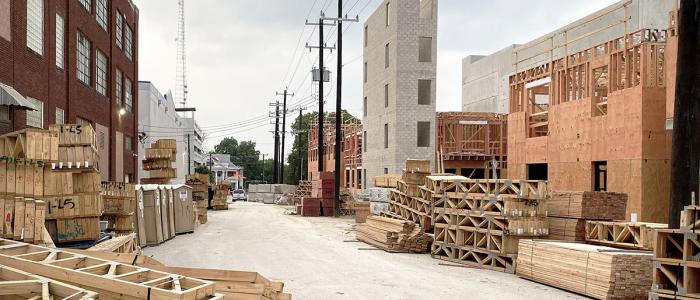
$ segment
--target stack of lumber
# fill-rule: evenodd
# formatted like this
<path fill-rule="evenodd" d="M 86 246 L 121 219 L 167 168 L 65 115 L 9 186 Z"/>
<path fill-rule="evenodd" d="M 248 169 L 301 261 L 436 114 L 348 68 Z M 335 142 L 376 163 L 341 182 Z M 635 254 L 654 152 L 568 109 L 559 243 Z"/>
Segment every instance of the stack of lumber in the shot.
<path fill-rule="evenodd" d="M 523 238 L 543 237 L 549 235 L 549 228 L 546 216 L 547 183 L 543 181 L 533 181 L 500 179 L 491 179 L 473 180 L 458 176 L 427 176 L 425 190 L 426 197 L 431 197 L 433 205 L 434 241 L 431 252 L 434 258 L 511 273 L 515 273 L 515 258 L 518 252 L 518 241 Z"/>
<path fill-rule="evenodd" d="M 200 224 L 205 224 L 207 221 L 208 193 L 209 175 L 196 173 L 195 174 L 187 175 L 186 178 L 186 184 L 192 188 L 192 197 L 197 209 L 195 214 Z"/>
<path fill-rule="evenodd" d="M 401 178 L 401 174 L 384 174 L 386 175 L 381 175 L 373 177 L 373 183 L 375 187 L 392 188 L 397 188 L 398 182 Z"/>
<path fill-rule="evenodd" d="M 230 192 L 230 183 L 227 181 L 222 181 L 217 183 L 214 189 L 214 197 L 212 201 L 212 206 L 214 210 L 228 210 L 227 198 Z"/>
<path fill-rule="evenodd" d="M 90 125 L 63 124 L 59 125 L 51 125 L 48 129 L 58 135 L 58 163 L 52 163 L 52 172 L 45 174 L 45 200 L 47 204 L 46 223 L 47 230 L 56 244 L 96 241 L 99 237 L 100 229 L 99 221 L 103 211 L 103 203 L 101 195 L 101 177 L 98 167 L 97 143 L 95 131 Z"/>
<path fill-rule="evenodd" d="M 134 184 L 123 183 L 119 182 L 102 182 L 102 196 L 104 209 L 101 220 L 108 222 L 106 232 L 112 232 L 118 235 L 123 235 L 138 232 L 136 224 L 136 189 Z"/>
<path fill-rule="evenodd" d="M 54 280 L 79 287 L 99 294 L 99 298 L 106 299 L 175 299 L 188 300 L 221 299 L 222 296 L 215 293 L 215 287 L 213 282 L 176 274 L 177 273 L 159 271 L 143 267 L 139 267 L 82 254 L 76 254 L 69 251 L 41 247 L 19 242 L 0 239 L 0 264 Z M 93 253 L 86 251 L 82 253 Z"/>
<path fill-rule="evenodd" d="M 626 211 L 627 195 L 623 193 L 579 191 L 558 191 L 552 193 L 551 198 L 547 203 L 547 209 L 549 214 L 550 228 L 550 234 L 549 238 L 555 240 L 578 241 L 586 241 L 586 220 L 603 221 L 607 221 L 624 220 Z"/>
<path fill-rule="evenodd" d="M 652 292 L 659 299 L 667 298 L 674 299 L 700 299 L 700 235 L 697 231 L 697 227 L 688 225 L 697 223 L 692 218 L 688 218 L 689 213 L 697 213 L 700 208 L 694 204 L 686 207 L 682 213 L 683 220 L 681 229 L 660 229 L 656 231 L 656 239 L 654 247 L 653 281 Z"/>
<path fill-rule="evenodd" d="M 521 277 L 587 296 L 596 299 L 646 299 L 651 283 L 651 272 L 652 256 L 650 252 L 644 251 L 624 250 L 608 247 L 571 242 L 545 241 L 522 239 L 519 243 L 516 274 Z"/>
<path fill-rule="evenodd" d="M 404 221 L 378 216 L 369 216 L 365 223 L 357 225 L 357 230 L 356 235 L 357 239 L 371 245 L 389 252 L 412 253 L 426 253 L 432 241 L 432 237 L 424 232 L 421 228 L 414 223 L 409 221 Z"/>
<path fill-rule="evenodd" d="M 97 293 L 57 281 L 38 276 L 16 269 L 0 265 L 0 293 L 3 299 L 55 299 L 78 300 L 90 300 L 97 299 Z"/>
<path fill-rule="evenodd" d="M 137 244 L 136 233 L 132 233 L 130 234 L 117 236 L 113 238 L 104 241 L 87 249 L 89 251 L 97 251 L 115 253 L 139 253 L 139 248 Z"/>
<path fill-rule="evenodd" d="M 143 169 L 149 171 L 149 178 L 141 178 L 141 184 L 170 184 L 171 179 L 177 177 L 176 169 L 172 167 L 172 163 L 176 161 L 177 155 L 177 142 L 173 139 L 161 139 L 151 144 L 150 148 L 145 149 L 145 159 L 142 161 Z"/>
<path fill-rule="evenodd" d="M 591 243 L 605 245 L 622 248 L 646 250 L 652 251 L 655 238 L 655 231 L 659 229 L 664 229 L 669 228 L 667 224 L 632 222 L 586 221 L 586 242 Z"/>

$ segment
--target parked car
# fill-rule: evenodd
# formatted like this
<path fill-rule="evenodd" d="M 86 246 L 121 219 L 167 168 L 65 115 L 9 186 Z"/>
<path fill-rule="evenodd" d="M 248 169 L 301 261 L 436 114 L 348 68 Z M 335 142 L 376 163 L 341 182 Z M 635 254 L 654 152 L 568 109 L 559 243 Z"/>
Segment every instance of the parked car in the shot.
<path fill-rule="evenodd" d="M 236 189 L 231 192 L 232 197 L 232 201 L 235 201 L 233 202 L 240 200 L 245 201 L 246 199 L 246 195 L 245 190 L 241 189 Z"/>

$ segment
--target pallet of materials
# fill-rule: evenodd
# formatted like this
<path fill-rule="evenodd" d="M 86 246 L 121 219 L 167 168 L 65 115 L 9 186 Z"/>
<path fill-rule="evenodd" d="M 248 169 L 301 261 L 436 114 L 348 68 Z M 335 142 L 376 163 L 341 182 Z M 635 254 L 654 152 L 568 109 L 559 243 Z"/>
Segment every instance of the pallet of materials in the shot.
<path fill-rule="evenodd" d="M 622 248 L 647 250 L 652 251 L 655 238 L 655 231 L 659 229 L 665 229 L 669 226 L 667 224 L 632 222 L 618 222 L 596 221 L 586 221 L 586 242 L 591 243 L 605 245 Z"/>
<path fill-rule="evenodd" d="M 405 253 L 426 253 L 432 241 L 432 237 L 424 232 L 417 224 L 409 221 L 404 221 L 378 216 L 369 216 L 364 224 L 357 224 L 356 238 L 359 240 L 388 252 Z"/>
<path fill-rule="evenodd" d="M 647 251 L 624 250 L 610 247 L 569 242 L 522 239 L 519 243 L 516 274 L 523 278 L 549 285 L 596 299 L 646 299 L 651 283 L 651 272 L 652 254 Z"/>
<path fill-rule="evenodd" d="M 543 237 L 549 235 L 549 223 L 546 217 L 547 183 L 543 181 L 529 181 L 502 179 L 468 179 L 451 176 L 428 176 L 425 183 L 431 197 L 435 199 L 433 212 L 434 242 L 431 249 L 431 256 L 435 258 L 510 273 L 515 273 L 515 260 L 518 250 L 519 239 Z"/>
<path fill-rule="evenodd" d="M 551 229 L 549 239 L 555 240 L 572 241 L 586 241 L 587 236 L 586 231 L 586 221 L 606 221 L 610 222 L 618 220 L 625 220 L 626 208 L 627 200 L 628 196 L 624 193 L 602 192 L 578 191 L 557 191 L 551 193 L 551 197 L 547 204 L 547 208 Z"/>
<path fill-rule="evenodd" d="M 40 161 L 46 163 L 58 161 L 58 148 L 59 142 L 57 134 L 49 130 L 28 128 L 22 130 L 9 133 L 0 136 L 0 157 L 5 157 L 17 159 L 22 159 L 32 161 Z"/>
<path fill-rule="evenodd" d="M 196 209 L 197 219 L 201 225 L 207 222 L 208 194 L 209 176 L 205 174 L 201 174 L 195 173 L 196 174 L 186 175 L 186 184 L 192 188 L 192 200 L 196 203 L 197 211 Z"/>
<path fill-rule="evenodd" d="M 100 216 L 95 217 L 85 217 L 62 219 L 46 220 L 45 227 L 55 244 L 77 242 L 98 241 L 100 230 Z"/>
<path fill-rule="evenodd" d="M 98 294 L 94 292 L 90 291 L 58 281 L 35 275 L 27 272 L 1 265 L 0 266 L 0 293 L 3 299 L 53 299 L 76 300 L 89 300 L 98 299 Z"/>
<path fill-rule="evenodd" d="M 10 194 L 14 196 L 39 197 L 44 195 L 44 179 L 45 167 L 44 162 L 40 162 L 22 159 L 17 159 L 4 157 L 0 157 L 0 194 Z"/>
<path fill-rule="evenodd" d="M 227 198 L 230 192 L 230 183 L 227 181 L 222 181 L 217 184 L 214 189 L 214 197 L 212 201 L 212 206 L 214 210 L 228 210 Z"/>
<path fill-rule="evenodd" d="M 110 232 L 121 235 L 137 232 L 136 227 L 136 189 L 134 184 L 123 183 L 119 182 L 101 182 L 102 190 L 101 196 L 103 200 L 103 204 L 104 208 L 101 220 L 108 222 L 106 232 Z"/>
<path fill-rule="evenodd" d="M 58 138 L 58 160 L 51 164 L 52 170 L 74 172 L 96 172 L 98 169 L 99 157 L 97 147 L 96 133 L 91 125 L 71 124 L 55 124 L 49 126 L 49 131 L 53 132 Z"/>
<path fill-rule="evenodd" d="M 373 183 L 375 187 L 388 188 L 397 188 L 398 181 L 401 180 L 401 174 L 384 174 L 386 175 L 381 175 L 373 177 Z"/>
<path fill-rule="evenodd" d="M 0 213 L 2 213 L 2 224 L 0 224 L 0 236 L 8 239 L 40 244 L 44 242 L 44 224 L 46 208 L 46 202 L 30 198 L 16 197 L 8 197 L 4 196 L 0 198 Z"/>
<path fill-rule="evenodd" d="M 355 213 L 355 222 L 358 223 L 365 223 L 367 219 L 370 215 L 370 202 L 368 201 L 354 201 L 353 205 L 353 209 Z"/>
<path fill-rule="evenodd" d="M 214 283 L 209 281 L 194 278 L 125 264 L 80 254 L 74 254 L 69 251 L 46 248 L 8 240 L 0 240 L 0 264 L 25 271 L 30 270 L 34 274 L 77 286 L 99 293 L 104 299 L 175 299 L 202 300 L 222 297 L 215 293 Z"/>
<path fill-rule="evenodd" d="M 150 148 L 145 149 L 145 158 L 142 162 L 143 168 L 149 172 L 149 178 L 141 178 L 141 184 L 169 184 L 171 180 L 177 176 L 176 169 L 172 167 L 172 163 L 176 161 L 177 155 L 177 142 L 172 139 L 160 139 L 150 145 Z"/>

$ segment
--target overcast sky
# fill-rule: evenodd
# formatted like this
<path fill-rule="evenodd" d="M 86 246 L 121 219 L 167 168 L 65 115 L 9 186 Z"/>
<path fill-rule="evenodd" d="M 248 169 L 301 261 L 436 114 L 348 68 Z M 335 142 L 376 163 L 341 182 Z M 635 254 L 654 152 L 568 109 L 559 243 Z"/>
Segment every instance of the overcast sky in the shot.
<path fill-rule="evenodd" d="M 289 102 L 291 107 L 300 103 L 311 109 L 316 109 L 309 97 L 312 92 L 308 72 L 317 61 L 317 54 L 302 48 L 308 39 L 310 45 L 318 45 L 318 34 L 311 26 L 304 26 L 305 18 L 317 19 L 323 6 L 329 16 L 337 14 L 337 0 L 188 0 L 186 4 L 187 71 L 189 92 L 188 105 L 196 107 L 198 123 L 208 132 L 209 137 L 205 146 L 210 149 L 225 136 L 232 136 L 239 140 L 251 140 L 257 142 L 259 149 L 269 157 L 273 152 L 273 127 L 265 117 L 270 109 L 268 103 L 281 98 L 274 95 L 286 86 L 296 95 Z M 461 59 L 468 55 L 492 53 L 510 44 L 527 42 L 616 2 L 612 0 L 563 1 L 559 0 L 440 0 L 438 16 L 438 38 L 437 111 L 456 111 L 461 109 Z M 140 10 L 139 47 L 139 81 L 152 81 L 161 92 L 175 89 L 177 10 L 177 0 L 133 0 Z M 350 16 L 360 15 L 360 24 L 345 25 L 344 46 L 343 107 L 358 117 L 362 111 L 361 57 L 362 53 L 362 24 L 383 0 L 343 0 Z M 335 108 L 335 83 L 326 85 L 326 92 L 331 91 L 326 107 Z M 337 58 L 334 52 L 328 56 L 329 67 L 335 72 Z M 335 33 L 328 38 L 329 46 L 335 44 Z M 291 147 L 292 136 L 288 134 L 287 153 Z M 335 30 L 328 27 L 325 31 L 327 36 Z"/>

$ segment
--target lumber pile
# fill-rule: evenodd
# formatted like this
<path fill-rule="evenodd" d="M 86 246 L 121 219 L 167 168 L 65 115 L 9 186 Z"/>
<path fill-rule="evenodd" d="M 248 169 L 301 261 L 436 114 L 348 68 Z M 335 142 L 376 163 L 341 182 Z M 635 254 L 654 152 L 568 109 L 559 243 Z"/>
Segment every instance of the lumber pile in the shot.
<path fill-rule="evenodd" d="M 227 181 L 222 181 L 217 183 L 214 189 L 214 197 L 212 201 L 212 206 L 214 210 L 228 210 L 227 198 L 230 192 L 230 183 Z"/>
<path fill-rule="evenodd" d="M 626 207 L 628 195 L 622 193 L 604 192 L 576 191 L 557 191 L 552 193 L 551 198 L 547 203 L 547 208 L 550 224 L 550 234 L 549 238 L 554 240 L 577 241 L 586 241 L 586 221 L 606 221 L 625 220 Z"/>
<path fill-rule="evenodd" d="M 171 179 L 177 177 L 176 169 L 172 167 L 172 163 L 176 161 L 177 155 L 177 142 L 173 139 L 161 139 L 151 144 L 150 148 L 145 148 L 145 159 L 142 161 L 143 169 L 149 171 L 149 178 L 141 178 L 141 184 L 170 184 Z"/>
<path fill-rule="evenodd" d="M 518 252 L 518 241 L 523 238 L 543 237 L 549 235 L 549 224 L 547 220 L 546 201 L 548 194 L 546 181 L 534 181 L 499 179 L 472 180 L 459 176 L 427 176 L 425 190 L 426 196 L 433 199 L 434 242 L 431 249 L 431 254 L 434 258 L 511 273 L 515 273 L 515 258 Z"/>
<path fill-rule="evenodd" d="M 197 209 L 195 214 L 200 224 L 205 224 L 207 221 L 208 193 L 209 175 L 205 174 L 201 174 L 195 173 L 196 174 L 186 175 L 186 184 L 192 188 L 192 197 Z"/>
<path fill-rule="evenodd" d="M 137 244 L 136 234 L 134 233 L 125 235 L 117 236 L 102 242 L 87 249 L 89 251 L 97 251 L 115 253 L 139 253 L 139 248 Z"/>
<path fill-rule="evenodd" d="M 586 221 L 586 242 L 591 243 L 605 245 L 622 248 L 647 250 L 652 251 L 655 238 L 655 231 L 659 229 L 665 229 L 669 226 L 665 224 L 634 222 L 618 222 L 596 221 Z"/>
<path fill-rule="evenodd" d="M 97 299 L 98 294 L 94 292 L 53 280 L 38 276 L 16 269 L 1 265 L 0 266 L 0 293 L 3 299 L 54 299 L 77 300 L 90 300 Z"/>
<path fill-rule="evenodd" d="M 688 212 L 695 213 L 700 209 L 697 205 L 693 204 L 684 208 L 682 215 L 682 229 L 660 229 L 656 231 L 656 238 L 654 246 L 654 256 L 652 293 L 659 299 L 669 298 L 674 299 L 700 299 L 700 235 L 697 231 L 697 227 L 691 225 L 696 223 L 692 218 L 688 219 Z"/>
<path fill-rule="evenodd" d="M 96 292 L 104 299 L 191 299 L 195 300 L 212 299 L 221 299 L 215 292 L 214 283 L 196 278 L 141 267 L 137 267 L 84 254 L 76 254 L 69 251 L 41 247 L 19 242 L 0 239 L 0 264 L 54 280 Z"/>
<path fill-rule="evenodd" d="M 433 237 L 423 232 L 421 228 L 414 223 L 409 221 L 404 221 L 378 216 L 369 216 L 364 224 L 357 224 L 357 229 L 356 238 L 359 240 L 388 252 L 413 253 L 423 253 L 427 252 Z"/>
<path fill-rule="evenodd" d="M 647 299 L 647 295 L 651 281 L 652 254 L 646 251 L 622 250 L 605 246 L 590 245 L 572 242 L 550 241 L 542 241 L 527 239 L 520 239 L 519 244 L 516 274 L 523 278 L 549 285 L 597 299 Z"/>

